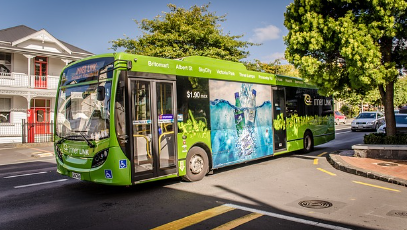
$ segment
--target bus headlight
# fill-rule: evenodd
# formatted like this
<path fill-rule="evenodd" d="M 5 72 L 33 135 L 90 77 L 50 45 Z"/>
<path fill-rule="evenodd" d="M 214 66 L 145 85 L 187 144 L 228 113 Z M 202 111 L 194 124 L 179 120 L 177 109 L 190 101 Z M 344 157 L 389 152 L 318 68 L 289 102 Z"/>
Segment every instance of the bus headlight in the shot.
<path fill-rule="evenodd" d="M 91 167 L 93 168 L 101 166 L 106 160 L 108 156 L 109 149 L 105 149 L 95 154 L 95 156 L 93 158 L 92 165 Z"/>

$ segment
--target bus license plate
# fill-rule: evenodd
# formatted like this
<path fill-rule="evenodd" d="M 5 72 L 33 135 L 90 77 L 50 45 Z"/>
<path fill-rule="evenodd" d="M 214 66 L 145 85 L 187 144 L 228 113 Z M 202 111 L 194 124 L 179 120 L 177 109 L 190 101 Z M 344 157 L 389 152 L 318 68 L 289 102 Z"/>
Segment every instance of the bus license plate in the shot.
<path fill-rule="evenodd" d="M 79 173 L 72 172 L 72 178 L 74 179 L 81 180 L 81 174 Z"/>

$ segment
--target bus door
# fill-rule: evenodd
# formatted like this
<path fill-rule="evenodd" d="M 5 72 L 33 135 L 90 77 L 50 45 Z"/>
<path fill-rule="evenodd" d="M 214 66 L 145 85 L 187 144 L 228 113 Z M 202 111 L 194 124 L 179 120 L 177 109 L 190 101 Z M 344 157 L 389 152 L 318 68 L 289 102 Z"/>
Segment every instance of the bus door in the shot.
<path fill-rule="evenodd" d="M 175 121 L 175 82 L 170 81 L 150 80 L 136 80 L 130 79 L 130 92 L 131 98 L 130 103 L 132 127 L 131 132 L 132 137 L 131 141 L 132 155 L 133 179 L 138 181 L 154 177 L 158 177 L 176 173 L 176 158 Z"/>
<path fill-rule="evenodd" d="M 286 150 L 287 146 L 286 145 L 287 140 L 286 135 L 286 111 L 285 106 L 286 108 L 285 92 L 284 87 L 272 87 L 273 95 L 273 122 L 277 124 L 273 124 L 274 130 L 274 149 L 275 151 L 279 151 Z"/>

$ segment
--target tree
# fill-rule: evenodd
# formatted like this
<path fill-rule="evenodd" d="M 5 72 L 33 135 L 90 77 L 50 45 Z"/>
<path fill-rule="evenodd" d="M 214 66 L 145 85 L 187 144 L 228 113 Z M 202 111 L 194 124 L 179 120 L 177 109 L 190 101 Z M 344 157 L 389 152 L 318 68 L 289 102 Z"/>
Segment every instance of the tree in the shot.
<path fill-rule="evenodd" d="M 274 62 L 267 63 L 261 62 L 262 61 L 256 59 L 254 62 L 244 62 L 245 66 L 249 70 L 268 73 L 275 74 L 283 75 L 286 76 L 299 77 L 299 75 L 298 71 L 293 65 L 289 64 L 281 64 L 281 63 L 280 59 L 275 59 Z"/>
<path fill-rule="evenodd" d="M 260 45 L 258 44 L 240 40 L 244 35 L 230 35 L 230 33 L 224 34 L 220 27 L 219 23 L 226 21 L 226 15 L 218 16 L 214 13 L 208 11 L 209 4 L 200 7 L 195 5 L 188 10 L 176 7 L 174 4 L 167 4 L 171 12 L 163 12 L 163 15 L 159 15 L 152 19 L 142 19 L 141 22 L 136 20 L 135 21 L 139 29 L 143 30 L 143 35 L 136 39 L 132 39 L 128 37 L 111 41 L 112 45 L 112 49 L 116 51 L 119 48 L 125 48 L 125 52 L 136 54 L 174 59 L 183 57 L 196 55 L 209 57 L 232 61 L 237 61 L 248 56 L 250 52 L 243 50 L 251 46 Z"/>
<path fill-rule="evenodd" d="M 405 77 L 399 78 L 399 79 L 395 85 L 395 99 L 394 97 L 395 106 L 399 107 L 407 104 L 407 76 L 403 76 Z"/>
<path fill-rule="evenodd" d="M 323 93 L 330 94 L 348 88 L 362 95 L 374 88 L 378 88 L 385 111 L 387 135 L 396 135 L 393 98 L 394 94 L 394 87 L 400 72 L 404 67 L 407 61 L 406 42 L 407 31 L 406 18 L 406 8 L 407 4 L 405 0 L 362 0 L 358 1 L 344 0 L 295 0 L 287 8 L 285 15 L 285 25 L 290 32 L 284 38 L 287 48 L 285 54 L 287 60 L 298 68 L 301 75 L 317 85 Z"/>

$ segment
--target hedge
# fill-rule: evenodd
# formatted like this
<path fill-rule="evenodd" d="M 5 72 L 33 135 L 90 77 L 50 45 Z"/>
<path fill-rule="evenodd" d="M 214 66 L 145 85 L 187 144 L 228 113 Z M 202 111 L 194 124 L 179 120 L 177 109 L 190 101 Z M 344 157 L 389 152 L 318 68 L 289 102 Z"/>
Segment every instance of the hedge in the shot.
<path fill-rule="evenodd" d="M 367 144 L 379 144 L 398 145 L 407 145 L 407 134 L 398 134 L 394 136 L 386 136 L 386 134 L 382 133 L 372 133 L 364 136 L 364 143 Z"/>

